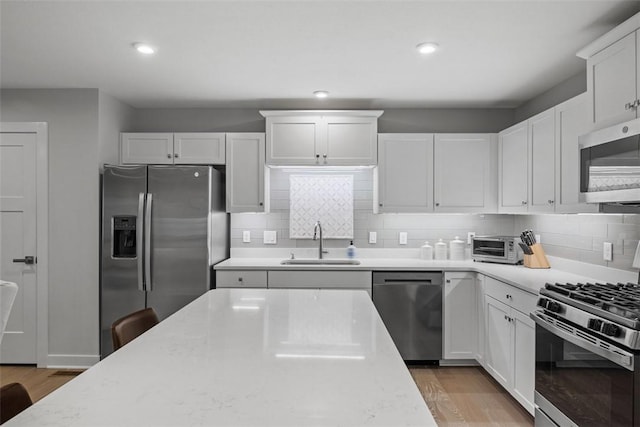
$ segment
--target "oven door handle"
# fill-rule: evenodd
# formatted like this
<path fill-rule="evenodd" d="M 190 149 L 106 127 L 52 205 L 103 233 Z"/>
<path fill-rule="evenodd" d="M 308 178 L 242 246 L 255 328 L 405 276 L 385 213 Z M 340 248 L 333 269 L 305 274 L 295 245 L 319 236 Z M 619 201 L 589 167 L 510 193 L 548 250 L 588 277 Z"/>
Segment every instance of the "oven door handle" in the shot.
<path fill-rule="evenodd" d="M 530 317 L 538 325 L 562 339 L 600 356 L 630 371 L 634 371 L 634 358 L 632 354 L 624 350 L 607 343 L 607 345 L 613 349 L 607 349 L 599 346 L 587 340 L 569 332 L 552 324 L 544 318 L 540 316 L 540 312 L 531 312 Z"/>

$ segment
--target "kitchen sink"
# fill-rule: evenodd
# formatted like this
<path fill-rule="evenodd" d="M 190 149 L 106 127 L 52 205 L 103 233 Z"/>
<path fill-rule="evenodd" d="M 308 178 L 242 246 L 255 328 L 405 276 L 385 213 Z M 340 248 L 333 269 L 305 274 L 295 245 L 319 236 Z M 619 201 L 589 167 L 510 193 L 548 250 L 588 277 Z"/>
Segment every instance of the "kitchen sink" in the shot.
<path fill-rule="evenodd" d="M 281 261 L 281 265 L 359 265 L 361 261 L 350 259 L 288 259 Z"/>

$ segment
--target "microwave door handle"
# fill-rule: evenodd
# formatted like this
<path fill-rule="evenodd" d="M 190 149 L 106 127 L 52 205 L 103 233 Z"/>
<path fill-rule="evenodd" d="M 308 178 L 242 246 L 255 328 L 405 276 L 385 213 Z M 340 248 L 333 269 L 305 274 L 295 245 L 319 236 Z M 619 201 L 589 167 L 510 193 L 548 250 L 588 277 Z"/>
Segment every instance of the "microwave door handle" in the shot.
<path fill-rule="evenodd" d="M 145 291 L 144 284 L 144 219 L 145 193 L 139 193 L 138 208 L 136 222 L 136 248 L 137 270 L 137 275 L 138 289 L 141 291 Z"/>
<path fill-rule="evenodd" d="M 147 199 L 145 208 L 144 245 L 144 254 L 145 276 L 145 291 L 152 291 L 151 259 L 151 247 L 152 209 L 153 198 L 152 193 L 147 193 Z"/>
<path fill-rule="evenodd" d="M 610 361 L 628 370 L 633 371 L 634 369 L 634 360 L 633 355 L 617 347 L 615 352 L 598 346 L 584 339 L 570 333 L 550 323 L 539 315 L 537 312 L 530 313 L 530 318 L 535 321 L 536 324 L 562 339 L 609 360 Z"/>

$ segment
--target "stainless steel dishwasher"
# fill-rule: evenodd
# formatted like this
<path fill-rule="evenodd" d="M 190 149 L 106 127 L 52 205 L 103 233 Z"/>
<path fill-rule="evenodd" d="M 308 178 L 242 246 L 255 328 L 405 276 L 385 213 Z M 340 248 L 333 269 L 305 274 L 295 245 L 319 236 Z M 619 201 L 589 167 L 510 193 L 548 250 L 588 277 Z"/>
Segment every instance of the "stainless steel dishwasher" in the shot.
<path fill-rule="evenodd" d="M 372 297 L 375 306 L 401 355 L 405 361 L 439 361 L 442 357 L 442 272 L 373 272 Z"/>

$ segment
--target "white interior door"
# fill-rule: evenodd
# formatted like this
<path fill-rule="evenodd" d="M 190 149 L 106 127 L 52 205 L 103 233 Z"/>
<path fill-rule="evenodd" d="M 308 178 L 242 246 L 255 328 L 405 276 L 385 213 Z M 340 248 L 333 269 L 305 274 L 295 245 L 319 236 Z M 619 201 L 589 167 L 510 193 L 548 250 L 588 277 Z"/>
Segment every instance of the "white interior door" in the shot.
<path fill-rule="evenodd" d="M 0 138 L 0 279 L 17 283 L 19 290 L 13 305 L 0 348 L 0 363 L 37 363 L 36 343 L 36 308 L 37 284 L 36 265 L 21 261 L 30 256 L 36 258 L 36 157 L 37 133 L 1 132 Z"/>

